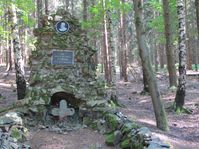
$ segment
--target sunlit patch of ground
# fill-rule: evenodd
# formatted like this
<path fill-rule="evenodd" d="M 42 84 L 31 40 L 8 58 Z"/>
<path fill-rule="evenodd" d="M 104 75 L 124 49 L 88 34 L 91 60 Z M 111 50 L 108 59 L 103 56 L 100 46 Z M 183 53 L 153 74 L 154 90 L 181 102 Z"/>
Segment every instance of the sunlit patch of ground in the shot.
<path fill-rule="evenodd" d="M 118 82 L 117 87 L 118 85 L 118 90 L 119 98 L 120 102 L 127 106 L 121 109 L 123 113 L 129 117 L 130 119 L 135 120 L 138 124 L 149 127 L 155 135 L 156 135 L 166 142 L 170 142 L 175 149 L 194 149 L 198 148 L 199 144 L 199 85 L 198 78 L 192 77 L 187 77 L 188 79 L 187 84 L 187 88 L 185 100 L 185 107 L 190 109 L 194 112 L 191 115 L 185 114 L 178 115 L 171 111 L 167 113 L 170 130 L 169 132 L 163 132 L 157 129 L 154 115 L 153 108 L 150 96 L 144 95 L 139 95 L 143 88 L 142 81 L 135 82 L 131 83 Z M 160 91 L 166 108 L 172 105 L 175 98 L 175 92 L 172 92 L 169 88 L 168 82 L 168 78 L 164 76 L 162 77 L 160 76 L 157 78 Z"/>

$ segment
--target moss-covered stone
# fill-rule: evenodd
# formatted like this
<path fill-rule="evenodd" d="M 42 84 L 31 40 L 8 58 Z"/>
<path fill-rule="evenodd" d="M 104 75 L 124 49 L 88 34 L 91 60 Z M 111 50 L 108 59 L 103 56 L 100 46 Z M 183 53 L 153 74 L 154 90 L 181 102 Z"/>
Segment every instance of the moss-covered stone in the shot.
<path fill-rule="evenodd" d="M 97 130 L 98 130 L 98 126 L 97 121 L 96 119 L 90 126 L 92 129 Z"/>
<path fill-rule="evenodd" d="M 90 126 L 92 124 L 93 120 L 89 117 L 83 117 L 83 124 L 87 126 Z"/>
<path fill-rule="evenodd" d="M 130 148 L 130 144 L 131 140 L 128 138 L 126 139 L 124 139 L 120 144 L 121 149 L 132 149 Z"/>
<path fill-rule="evenodd" d="M 109 134 L 105 134 L 105 143 L 110 146 L 114 146 L 114 133 L 113 132 Z"/>
<path fill-rule="evenodd" d="M 131 147 L 131 149 L 144 149 L 144 147 L 142 143 L 144 142 L 140 142 L 135 136 L 133 137 L 131 137 L 131 143 L 130 141 Z"/>
<path fill-rule="evenodd" d="M 26 139 L 26 137 L 28 132 L 27 128 L 23 127 L 23 129 L 21 125 L 21 128 L 17 126 L 13 126 L 10 130 L 11 134 L 12 137 L 16 139 L 16 140 L 20 142 L 24 142 Z"/>
<path fill-rule="evenodd" d="M 105 115 L 105 120 L 107 124 L 107 126 L 110 128 L 108 129 L 116 130 L 121 122 L 121 120 L 118 116 L 114 114 L 109 113 Z"/>
<path fill-rule="evenodd" d="M 136 124 L 132 122 L 128 122 L 124 124 L 122 128 L 123 129 L 121 129 L 123 134 L 127 134 L 133 129 L 137 129 L 139 126 Z"/>

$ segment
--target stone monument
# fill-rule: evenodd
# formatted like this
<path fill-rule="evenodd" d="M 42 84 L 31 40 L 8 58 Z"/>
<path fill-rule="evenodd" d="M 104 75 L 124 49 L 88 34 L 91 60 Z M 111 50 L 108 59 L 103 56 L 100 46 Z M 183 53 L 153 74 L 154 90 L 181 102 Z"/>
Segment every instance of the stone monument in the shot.
<path fill-rule="evenodd" d="M 104 82 L 97 79 L 96 78 L 95 66 L 92 61 L 92 57 L 96 51 L 91 48 L 85 40 L 85 31 L 81 29 L 81 26 L 77 19 L 64 10 L 59 9 L 57 13 L 52 15 L 43 17 L 43 27 L 34 30 L 34 34 L 37 38 L 36 46 L 36 50 L 31 52 L 32 54 L 30 58 L 31 74 L 29 81 L 30 83 L 28 95 L 27 95 L 30 99 L 31 106 L 36 108 L 45 113 L 46 107 L 50 107 L 49 113 L 61 120 L 64 117 L 70 117 L 75 114 L 82 118 L 89 116 L 97 118 L 103 112 L 108 109 L 107 97 L 104 87 Z"/>

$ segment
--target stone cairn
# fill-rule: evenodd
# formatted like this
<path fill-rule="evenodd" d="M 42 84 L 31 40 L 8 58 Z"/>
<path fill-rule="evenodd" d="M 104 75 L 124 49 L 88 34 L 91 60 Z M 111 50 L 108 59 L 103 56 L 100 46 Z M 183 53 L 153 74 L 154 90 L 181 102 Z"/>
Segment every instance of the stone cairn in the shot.
<path fill-rule="evenodd" d="M 36 46 L 36 50 L 32 52 L 32 54 L 30 58 L 31 74 L 29 81 L 30 84 L 28 94 L 29 101 L 33 112 L 40 112 L 40 115 L 45 115 L 47 109 L 46 106 L 53 106 L 58 105 L 54 109 L 50 109 L 50 114 L 61 119 L 65 116 L 69 117 L 75 113 L 77 113 L 81 119 L 83 119 L 88 116 L 92 116 L 96 118 L 103 112 L 110 110 L 107 100 L 107 95 L 104 86 L 106 85 L 102 80 L 96 79 L 95 65 L 92 57 L 96 51 L 89 47 L 85 37 L 85 31 L 81 29 L 81 26 L 77 19 L 64 10 L 61 9 L 56 12 L 58 13 L 43 17 L 43 27 L 34 30 L 34 34 L 37 38 Z M 62 33 L 57 28 L 62 26 L 63 22 L 68 27 L 67 31 Z M 53 105 L 50 103 L 54 103 L 53 97 L 56 101 L 58 96 L 62 98 L 59 102 Z"/>
<path fill-rule="evenodd" d="M 70 124 L 62 120 L 66 117 L 69 118 L 77 115 L 81 121 L 76 121 L 86 127 L 90 127 L 104 134 L 107 145 L 119 146 L 123 149 L 167 149 L 171 147 L 164 143 L 159 139 L 154 137 L 147 127 L 140 127 L 128 119 L 120 112 L 116 112 L 115 108 L 111 107 L 110 101 L 105 90 L 105 83 L 101 80 L 97 79 L 95 70 L 95 66 L 93 62 L 92 57 L 96 51 L 89 47 L 88 44 L 87 38 L 85 38 L 85 31 L 81 29 L 81 27 L 77 19 L 76 19 L 64 10 L 60 9 L 53 15 L 43 17 L 43 27 L 34 30 L 34 34 L 37 38 L 36 46 L 36 50 L 32 52 L 30 59 L 31 73 L 29 82 L 30 84 L 28 94 L 26 96 L 29 102 L 29 113 L 31 113 L 26 120 L 30 126 L 32 121 L 39 120 L 46 124 L 46 115 L 51 115 L 57 122 L 59 127 L 58 132 L 63 132 L 63 128 Z M 42 129 L 47 128 L 44 125 Z"/>

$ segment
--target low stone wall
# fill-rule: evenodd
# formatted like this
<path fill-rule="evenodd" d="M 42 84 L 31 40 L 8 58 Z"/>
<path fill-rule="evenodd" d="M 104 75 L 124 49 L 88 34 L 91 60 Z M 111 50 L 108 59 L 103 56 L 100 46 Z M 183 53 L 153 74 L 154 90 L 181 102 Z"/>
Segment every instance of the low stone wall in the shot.
<path fill-rule="evenodd" d="M 89 121 L 88 119 L 84 121 L 84 124 L 89 125 L 90 127 L 98 129 L 101 133 L 104 133 L 106 142 L 107 145 L 112 146 L 119 146 L 123 149 L 169 149 L 170 145 L 167 144 L 162 141 L 158 138 L 152 135 L 151 131 L 146 127 L 141 127 L 136 124 L 123 115 L 120 111 L 116 113 L 107 113 L 105 114 L 103 119 L 99 120 L 95 120 L 93 124 L 92 120 Z"/>
<path fill-rule="evenodd" d="M 31 147 L 27 144 L 22 143 L 27 140 L 26 139 L 28 133 L 28 129 L 27 129 L 23 126 L 23 122 L 22 119 L 17 113 L 13 112 L 10 112 L 4 115 L 5 116 L 0 117 L 0 149 L 28 149 Z"/>

